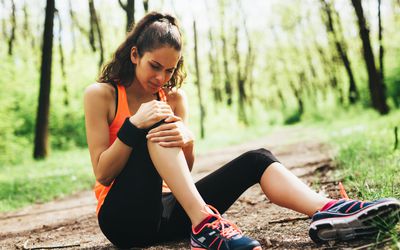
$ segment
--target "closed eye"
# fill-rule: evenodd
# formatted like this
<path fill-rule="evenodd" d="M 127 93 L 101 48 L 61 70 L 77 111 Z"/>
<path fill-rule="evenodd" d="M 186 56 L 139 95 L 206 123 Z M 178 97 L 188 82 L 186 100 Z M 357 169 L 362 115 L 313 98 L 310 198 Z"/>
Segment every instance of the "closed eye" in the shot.
<path fill-rule="evenodd" d="M 156 70 L 160 70 L 161 68 L 158 66 L 150 63 L 151 67 Z"/>

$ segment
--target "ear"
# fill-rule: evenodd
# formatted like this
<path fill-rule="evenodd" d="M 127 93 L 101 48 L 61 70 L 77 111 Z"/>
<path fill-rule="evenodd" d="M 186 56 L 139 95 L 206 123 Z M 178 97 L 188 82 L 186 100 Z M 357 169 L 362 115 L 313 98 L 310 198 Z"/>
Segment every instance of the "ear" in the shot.
<path fill-rule="evenodd" d="M 131 48 L 130 58 L 132 63 L 135 64 L 137 64 L 139 60 L 139 57 L 137 47 L 136 48 L 135 46 Z"/>

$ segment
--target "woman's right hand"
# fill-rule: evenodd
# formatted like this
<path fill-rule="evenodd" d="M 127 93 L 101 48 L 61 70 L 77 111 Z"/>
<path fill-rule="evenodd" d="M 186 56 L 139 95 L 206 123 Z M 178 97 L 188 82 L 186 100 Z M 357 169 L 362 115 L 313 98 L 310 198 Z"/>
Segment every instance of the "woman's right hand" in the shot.
<path fill-rule="evenodd" d="M 165 102 L 154 100 L 149 102 L 141 104 L 141 105 L 135 115 L 131 116 L 130 118 L 130 122 L 138 128 L 143 129 L 149 128 L 150 127 L 156 123 L 170 116 L 174 115 L 174 114 L 170 106 Z"/>

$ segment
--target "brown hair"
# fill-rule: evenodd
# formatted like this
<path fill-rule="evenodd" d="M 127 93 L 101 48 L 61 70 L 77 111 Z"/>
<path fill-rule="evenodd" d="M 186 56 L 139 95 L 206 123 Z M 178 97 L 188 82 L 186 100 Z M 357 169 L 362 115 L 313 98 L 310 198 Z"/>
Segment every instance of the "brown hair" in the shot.
<path fill-rule="evenodd" d="M 114 54 L 112 60 L 103 66 L 101 73 L 97 80 L 99 82 L 104 82 L 114 84 L 121 84 L 127 86 L 131 84 L 135 77 L 135 70 L 136 66 L 131 61 L 130 55 L 132 47 L 136 46 L 140 58 L 146 52 L 150 52 L 154 50 L 165 46 L 169 46 L 181 52 L 182 47 L 182 37 L 178 23 L 176 18 L 170 15 L 156 12 L 151 12 L 142 18 L 127 35 L 125 40 L 118 48 Z M 175 87 L 179 88 L 186 76 L 186 73 L 184 69 L 184 64 L 183 55 L 179 60 L 176 68 L 170 80 L 166 83 L 166 87 L 171 88 Z"/>

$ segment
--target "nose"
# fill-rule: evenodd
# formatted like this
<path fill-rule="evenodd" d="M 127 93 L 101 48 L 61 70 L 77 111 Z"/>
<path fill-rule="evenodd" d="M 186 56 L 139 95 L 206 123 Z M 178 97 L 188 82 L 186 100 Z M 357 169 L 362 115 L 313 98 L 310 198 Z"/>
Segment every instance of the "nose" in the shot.
<path fill-rule="evenodd" d="M 155 78 L 157 80 L 158 84 L 163 84 L 165 80 L 165 72 L 161 72 L 157 73 L 157 74 Z"/>

